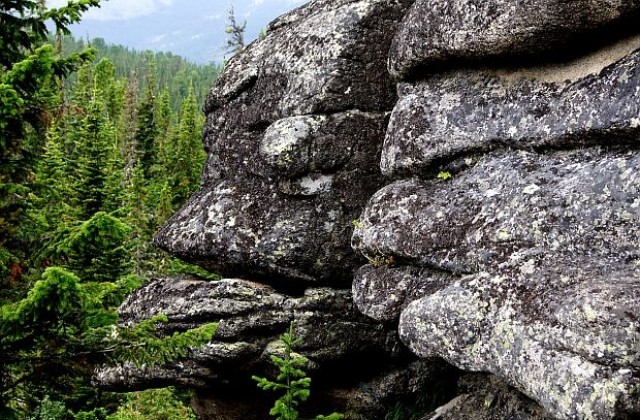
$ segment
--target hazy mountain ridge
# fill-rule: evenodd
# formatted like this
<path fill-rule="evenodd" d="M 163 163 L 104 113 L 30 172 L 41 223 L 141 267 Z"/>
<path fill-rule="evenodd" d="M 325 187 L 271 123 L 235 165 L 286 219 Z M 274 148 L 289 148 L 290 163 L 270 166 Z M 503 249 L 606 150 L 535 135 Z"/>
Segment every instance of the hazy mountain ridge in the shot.
<path fill-rule="evenodd" d="M 231 3 L 207 0 L 188 0 L 178 1 L 164 0 L 155 12 L 125 19 L 115 20 L 101 20 L 90 14 L 79 24 L 72 27 L 75 37 L 104 38 L 107 43 L 124 45 L 140 50 L 168 51 L 182 56 L 196 63 L 220 62 L 225 56 L 224 45 L 226 36 L 225 27 L 229 7 L 233 5 L 237 18 L 241 22 L 246 19 L 246 41 L 249 42 L 257 37 L 261 29 L 278 16 L 302 4 L 306 0 L 235 0 Z"/>

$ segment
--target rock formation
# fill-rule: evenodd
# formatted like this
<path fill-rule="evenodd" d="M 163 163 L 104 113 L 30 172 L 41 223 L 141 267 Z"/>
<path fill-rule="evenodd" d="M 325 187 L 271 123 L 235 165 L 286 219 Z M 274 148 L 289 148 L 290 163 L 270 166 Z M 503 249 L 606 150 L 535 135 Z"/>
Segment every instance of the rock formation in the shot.
<path fill-rule="evenodd" d="M 130 389 L 180 383 L 198 390 L 194 404 L 203 418 L 236 419 L 266 418 L 265 404 L 248 378 L 268 371 L 268 355 L 278 351 L 277 338 L 294 319 L 303 342 L 298 351 L 308 358 L 308 369 L 317 380 L 316 402 L 349 412 L 350 418 L 379 419 L 394 402 L 420 395 L 442 403 L 427 419 L 631 419 L 640 416 L 640 72 L 640 1 L 604 0 L 585 2 L 548 0 L 506 2 L 502 0 L 316 0 L 272 22 L 265 38 L 255 42 L 231 60 L 208 98 L 205 144 L 209 156 L 200 189 L 157 235 L 156 244 L 186 260 L 222 274 L 226 279 L 210 283 L 193 279 L 157 279 L 131 296 L 121 309 L 123 322 L 135 322 L 160 312 L 168 315 L 167 333 L 212 321 L 221 323 L 215 341 L 176 364 L 160 368 L 112 367 L 99 372 L 97 382 L 112 389 Z"/>
<path fill-rule="evenodd" d="M 417 360 L 400 342 L 396 331 L 370 319 L 356 311 L 351 296 L 352 273 L 365 261 L 349 247 L 354 223 L 370 196 L 384 184 L 378 164 L 388 119 L 396 100 L 395 85 L 386 69 L 387 52 L 395 29 L 409 5 L 409 1 L 367 0 L 315 1 L 284 16 L 269 25 L 266 36 L 249 46 L 230 61 L 208 97 L 205 145 L 208 155 L 201 188 L 156 235 L 157 245 L 181 257 L 227 277 L 212 283 L 191 279 L 157 279 L 130 297 L 120 310 L 123 322 L 134 322 L 162 312 L 170 318 L 165 332 L 181 330 L 206 322 L 220 322 L 214 342 L 180 362 L 167 367 L 139 368 L 130 365 L 101 370 L 96 381 L 109 389 L 134 389 L 178 383 L 198 390 L 195 406 L 202 418 L 237 419 L 267 419 L 269 395 L 260 396 L 250 376 L 270 373 L 269 356 L 278 350 L 279 337 L 293 320 L 302 343 L 296 350 L 309 359 L 308 371 L 313 376 L 312 403 L 326 411 L 326 407 L 367 418 L 378 418 L 401 398 L 424 393 L 435 376 L 455 377 L 456 373 L 442 362 Z"/>
<path fill-rule="evenodd" d="M 640 136 L 640 37 L 629 34 L 623 22 L 637 17 L 637 2 L 592 13 L 605 4 L 538 1 L 533 7 L 493 0 L 471 9 L 465 1 L 416 2 L 401 25 L 391 51 L 390 70 L 402 80 L 383 148 L 380 169 L 394 180 L 371 197 L 352 239 L 353 247 L 373 261 L 393 261 L 393 265 L 360 268 L 353 283 L 355 303 L 362 312 L 381 321 L 398 320 L 401 340 L 421 357 L 441 357 L 461 370 L 493 373 L 538 402 L 556 419 L 602 419 L 635 418 L 640 414 L 639 346 L 640 284 L 638 266 L 640 181 L 636 173 L 640 161 L 637 146 Z M 590 40 L 605 28 L 615 40 L 604 47 L 594 42 L 591 53 L 563 62 L 546 63 L 545 51 L 573 44 L 576 33 Z M 512 67 L 521 54 L 531 55 L 522 69 Z M 573 6 L 582 8 L 571 13 L 557 13 Z"/>

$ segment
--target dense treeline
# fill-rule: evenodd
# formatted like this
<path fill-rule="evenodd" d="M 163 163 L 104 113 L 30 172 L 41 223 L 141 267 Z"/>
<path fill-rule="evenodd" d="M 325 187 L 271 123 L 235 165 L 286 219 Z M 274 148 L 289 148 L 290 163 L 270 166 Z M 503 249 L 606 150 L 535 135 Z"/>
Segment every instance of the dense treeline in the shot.
<path fill-rule="evenodd" d="M 164 339 L 155 338 L 155 325 L 164 319 L 160 316 L 132 328 L 117 328 L 117 306 L 150 275 L 189 272 L 206 277 L 210 274 L 172 259 L 149 245 L 154 232 L 197 187 L 205 157 L 200 140 L 204 118 L 199 103 L 219 70 L 214 66 L 197 67 L 171 54 L 139 53 L 93 41 L 93 50 L 67 36 L 69 27 L 87 8 L 98 5 L 99 0 L 76 0 L 59 9 L 48 10 L 39 0 L 14 0 L 0 4 L 0 134 L 0 418 L 66 419 L 135 418 L 135 413 L 162 405 L 186 418 L 189 411 L 168 390 L 129 398 L 125 401 L 94 389 L 89 382 L 94 368 L 101 363 L 128 360 L 138 363 L 161 363 L 184 353 L 188 347 L 210 340 L 216 326 L 212 325 Z M 46 20 L 54 21 L 57 46 L 51 45 Z"/>
<path fill-rule="evenodd" d="M 65 36 L 60 41 L 59 46 L 65 55 L 78 53 L 91 46 L 96 52 L 96 62 L 106 57 L 115 65 L 115 79 L 127 79 L 136 78 L 140 95 L 145 84 L 145 80 L 148 76 L 147 71 L 149 61 L 152 59 L 154 63 L 154 76 L 158 85 L 154 86 L 160 91 L 166 89 L 169 93 L 171 109 L 175 112 L 179 111 L 182 99 L 188 95 L 189 89 L 193 88 L 197 104 L 201 107 L 214 79 L 222 69 L 218 64 L 197 65 L 169 52 L 152 53 L 148 51 L 142 52 L 120 45 L 109 45 L 101 38 L 95 38 L 87 41 L 69 36 Z M 73 84 L 76 80 L 76 76 L 72 75 L 68 80 Z M 55 44 L 56 40 L 51 41 Z"/>

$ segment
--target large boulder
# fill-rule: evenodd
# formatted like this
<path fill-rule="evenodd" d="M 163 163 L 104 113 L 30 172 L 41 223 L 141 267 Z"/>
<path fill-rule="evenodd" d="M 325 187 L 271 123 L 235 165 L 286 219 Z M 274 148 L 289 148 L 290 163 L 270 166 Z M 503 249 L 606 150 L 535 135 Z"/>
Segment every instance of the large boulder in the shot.
<path fill-rule="evenodd" d="M 526 1 L 522 0 L 416 0 L 403 22 L 393 41 L 389 61 L 390 72 L 398 78 L 417 77 L 433 68 L 472 65 L 479 63 L 495 62 L 498 58 L 501 62 L 536 61 L 546 61 L 574 56 L 592 48 L 592 44 L 602 44 L 622 33 L 637 31 L 637 23 L 640 18 L 640 0 L 593 0 L 589 1 L 545 0 Z"/>
<path fill-rule="evenodd" d="M 137 366 L 129 364 L 102 369 L 95 380 L 101 387 L 114 390 L 127 390 L 175 384 L 196 390 L 195 407 L 202 418 L 233 420 L 265 419 L 272 397 L 259 392 L 251 375 L 266 376 L 273 374 L 269 356 L 283 352 L 279 338 L 293 321 L 300 341 L 294 350 L 307 359 L 306 371 L 313 377 L 312 402 L 319 411 L 337 410 L 351 413 L 351 418 L 379 418 L 401 399 L 415 399 L 429 388 L 435 377 L 458 377 L 455 369 L 438 360 L 420 360 L 401 344 L 396 329 L 365 317 L 354 308 L 351 292 L 351 278 L 364 259 L 349 248 L 354 221 L 371 195 L 384 184 L 378 164 L 389 114 L 396 101 L 395 86 L 386 69 L 387 52 L 396 27 L 409 5 L 409 0 L 316 0 L 282 17 L 269 26 L 265 37 L 257 40 L 230 60 L 206 101 L 205 147 L 208 154 L 200 188 L 157 234 L 155 244 L 182 258 L 225 276 L 215 283 L 192 279 L 159 278 L 132 295 L 120 309 L 122 323 L 135 323 L 156 314 L 166 314 L 169 322 L 161 328 L 166 335 L 208 322 L 219 323 L 213 342 L 167 366 Z"/>
<path fill-rule="evenodd" d="M 353 271 L 360 263 L 348 246 L 353 221 L 370 195 L 383 184 L 378 166 L 379 154 L 389 114 L 395 102 L 395 87 L 386 70 L 387 52 L 395 29 L 409 5 L 409 0 L 340 0 L 336 1 L 314 1 L 280 18 L 269 26 L 266 36 L 250 45 L 230 61 L 208 97 L 205 145 L 209 157 L 204 171 L 202 187 L 157 234 L 156 244 L 174 254 L 227 276 L 239 276 L 268 282 L 338 284 L 348 289 Z"/>
<path fill-rule="evenodd" d="M 640 383 L 636 376 L 640 358 L 640 285 L 638 265 L 640 178 L 634 173 L 640 161 L 638 153 L 610 153 L 586 149 L 542 155 L 526 152 L 489 154 L 448 181 L 398 181 L 376 193 L 367 207 L 352 240 L 355 246 L 372 259 L 378 254 L 392 257 L 398 266 L 359 272 L 353 288 L 359 309 L 379 319 L 398 317 L 401 338 L 420 357 L 441 357 L 463 370 L 490 372 L 508 380 L 560 418 L 583 418 L 591 412 L 598 418 L 620 418 L 625 413 L 639 413 Z M 391 272 L 396 280 L 393 294 L 379 286 L 363 288 L 362 284 L 383 284 Z M 379 308 L 386 305 L 383 318 Z"/>
<path fill-rule="evenodd" d="M 464 70 L 436 75 L 412 84 L 400 84 L 400 98 L 393 112 L 385 141 L 381 164 L 383 173 L 390 175 L 414 174 L 431 167 L 434 162 L 450 161 L 457 157 L 498 148 L 538 149 L 547 148 L 571 148 L 580 145 L 634 142 L 638 139 L 637 129 L 640 124 L 640 36 L 633 36 L 617 44 L 612 48 L 606 48 L 579 60 L 563 65 L 514 70 Z"/>
<path fill-rule="evenodd" d="M 380 163 L 383 173 L 396 179 L 374 194 L 359 219 L 351 242 L 356 252 L 365 255 L 371 264 L 357 271 L 352 288 L 357 308 L 374 319 L 387 322 L 397 321 L 401 339 L 416 354 L 423 358 L 440 357 L 464 371 L 493 373 L 538 402 L 551 416 L 561 419 L 631 419 L 640 416 L 640 272 L 639 265 L 640 179 L 635 175 L 640 167 L 640 37 L 634 34 L 566 63 L 509 69 L 505 59 L 492 68 L 468 66 L 434 74 L 412 74 L 415 79 L 399 84 L 400 98 L 391 116 Z M 590 24 L 556 13 L 539 21 L 564 20 L 584 31 L 591 30 Z M 530 27 L 517 20 L 511 23 L 524 32 L 510 40 L 527 46 Z M 456 48 L 456 36 L 466 37 L 464 24 L 447 26 L 455 35 L 442 42 Z M 454 9 L 446 9 L 448 24 L 471 11 L 457 13 L 458 1 Z M 521 4 L 513 4 L 512 16 L 530 16 Z M 481 10 L 505 7 L 501 1 L 483 3 Z M 635 16 L 635 11 L 616 9 L 622 13 L 616 20 Z M 417 18 L 418 1 L 404 22 Z M 441 410 L 461 406 L 459 398 Z M 420 16 L 426 26 L 429 13 Z"/>

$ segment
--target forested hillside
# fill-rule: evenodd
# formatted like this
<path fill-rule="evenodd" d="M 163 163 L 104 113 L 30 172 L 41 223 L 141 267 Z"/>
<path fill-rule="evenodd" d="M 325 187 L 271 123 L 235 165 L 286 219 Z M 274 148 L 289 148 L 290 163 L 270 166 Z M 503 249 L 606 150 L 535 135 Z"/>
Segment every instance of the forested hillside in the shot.
<path fill-rule="evenodd" d="M 60 46 L 65 55 L 77 53 L 89 47 L 96 50 L 96 62 L 106 57 L 112 62 L 115 68 L 115 79 L 129 79 L 136 78 L 139 89 L 141 95 L 148 75 L 150 61 L 153 61 L 153 72 L 157 82 L 157 87 L 160 91 L 166 89 L 169 94 L 171 109 L 178 112 L 183 99 L 187 97 L 190 87 L 193 87 L 196 100 L 199 106 L 203 105 L 206 95 L 211 87 L 213 79 L 221 70 L 220 66 L 215 64 L 203 65 L 196 65 L 187 61 L 181 57 L 170 53 L 159 52 L 157 53 L 137 51 L 121 45 L 110 45 L 100 38 L 92 39 L 88 41 L 68 36 L 62 38 Z M 72 85 L 76 82 L 78 76 L 70 75 L 68 83 Z M 51 43 L 55 44 L 56 40 L 52 38 Z"/>
<path fill-rule="evenodd" d="M 210 274 L 175 260 L 150 246 L 153 233 L 197 187 L 205 157 L 201 140 L 203 121 L 200 104 L 220 69 L 215 66 L 195 66 L 174 55 L 132 51 L 120 46 L 110 46 L 100 39 L 87 43 L 69 38 L 67 28 L 99 0 L 78 0 L 61 9 L 47 10 L 40 1 L 23 0 L 0 3 L 0 131 L 0 418 L 66 419 L 131 418 L 137 411 L 151 410 L 159 404 L 187 419 L 190 411 L 167 390 L 124 398 L 99 392 L 89 383 L 94 367 L 106 361 L 131 360 L 137 363 L 160 363 L 185 352 L 187 346 L 210 340 L 215 324 L 162 340 L 154 336 L 154 326 L 161 317 L 130 329 L 117 327 L 116 307 L 149 276 L 187 272 L 210 278 Z M 46 22 L 54 22 L 55 30 L 50 34 Z"/>

